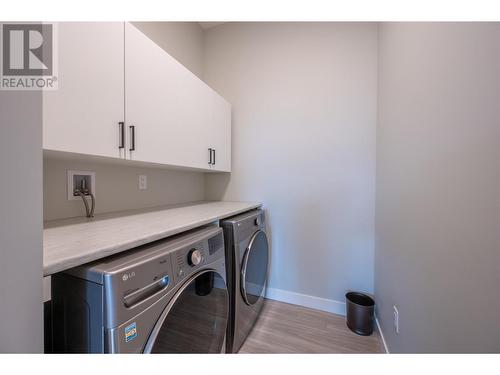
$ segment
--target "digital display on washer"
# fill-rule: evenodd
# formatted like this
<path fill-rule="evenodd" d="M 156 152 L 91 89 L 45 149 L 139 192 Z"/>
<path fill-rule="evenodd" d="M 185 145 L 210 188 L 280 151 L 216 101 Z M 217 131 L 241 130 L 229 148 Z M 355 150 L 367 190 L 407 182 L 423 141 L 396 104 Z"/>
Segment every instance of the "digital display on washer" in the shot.
<path fill-rule="evenodd" d="M 211 238 L 208 240 L 209 248 L 209 254 L 212 255 L 217 251 L 223 246 L 223 238 L 222 234 L 220 234 L 216 236 Z"/>

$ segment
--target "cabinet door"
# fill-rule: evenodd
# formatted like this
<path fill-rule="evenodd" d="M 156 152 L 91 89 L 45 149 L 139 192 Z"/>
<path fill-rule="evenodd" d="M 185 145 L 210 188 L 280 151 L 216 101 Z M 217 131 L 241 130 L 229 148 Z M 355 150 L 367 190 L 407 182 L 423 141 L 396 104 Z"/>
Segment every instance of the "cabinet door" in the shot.
<path fill-rule="evenodd" d="M 204 136 L 201 140 L 202 144 L 200 146 L 205 149 L 207 162 L 210 160 L 208 149 L 212 149 L 216 152 L 212 154 L 212 158 L 215 158 L 215 164 L 211 164 L 209 169 L 213 171 L 218 171 L 231 172 L 231 105 L 223 98 L 211 88 L 203 82 L 203 104 L 207 107 L 205 110 L 206 115 L 200 125 Z"/>
<path fill-rule="evenodd" d="M 184 143 L 184 149 L 187 154 L 183 156 L 188 163 L 193 167 L 209 170 L 211 167 L 209 164 L 208 149 L 210 146 L 209 133 L 207 132 L 212 116 L 212 104 L 208 86 L 197 77 L 190 72 L 182 77 L 182 82 L 179 88 L 179 97 L 180 101 L 179 106 L 180 116 L 183 120 L 185 133 L 181 134 L 179 139 Z"/>
<path fill-rule="evenodd" d="M 129 152 L 127 157 L 133 160 L 179 166 L 203 168 L 207 169 L 208 165 L 203 163 L 206 153 L 196 153 L 196 144 L 199 140 L 200 135 L 198 127 L 199 118 L 203 117 L 203 106 L 200 106 L 201 97 L 195 76 L 172 57 L 132 25 L 127 23 L 125 29 L 125 115 L 127 128 L 131 126 L 135 126 L 135 150 Z"/>
<path fill-rule="evenodd" d="M 100 22 L 88 23 L 58 23 L 58 90 L 43 92 L 43 149 L 111 157 L 124 157 L 124 149 L 119 149 L 119 122 L 124 120 L 124 23 Z"/>
<path fill-rule="evenodd" d="M 231 172 L 231 105 L 226 100 L 212 90 L 211 100 L 212 120 L 210 124 L 210 141 L 215 150 L 215 163 L 212 169 L 218 171 Z"/>

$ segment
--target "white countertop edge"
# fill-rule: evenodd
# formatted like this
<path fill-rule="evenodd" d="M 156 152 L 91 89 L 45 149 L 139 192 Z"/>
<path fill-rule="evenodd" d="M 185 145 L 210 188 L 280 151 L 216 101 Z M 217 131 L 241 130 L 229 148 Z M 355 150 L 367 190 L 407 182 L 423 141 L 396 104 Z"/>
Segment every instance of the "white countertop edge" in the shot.
<path fill-rule="evenodd" d="M 173 227 L 168 228 L 163 231 L 153 233 L 149 233 L 132 241 L 127 241 L 123 243 L 118 243 L 97 249 L 92 249 L 87 253 L 64 259 L 51 261 L 45 258 L 45 248 L 44 251 L 44 265 L 43 270 L 44 276 L 49 276 L 56 273 L 115 254 L 152 242 L 202 226 L 215 222 L 219 220 L 261 207 L 263 203 L 247 202 L 232 202 L 245 205 L 238 209 L 229 210 L 221 214 L 202 218 L 198 220 Z M 182 207 L 176 206 L 164 210 L 152 211 L 156 213 Z M 200 202 L 199 205 L 210 203 L 218 203 L 216 202 Z M 46 229 L 49 230 L 57 227 L 52 226 Z M 191 207 L 194 205 L 189 203 L 186 207 Z M 83 222 L 81 224 L 86 224 L 89 222 Z M 131 211 L 127 211 L 128 216 Z M 79 224 L 71 224 L 78 226 Z"/>

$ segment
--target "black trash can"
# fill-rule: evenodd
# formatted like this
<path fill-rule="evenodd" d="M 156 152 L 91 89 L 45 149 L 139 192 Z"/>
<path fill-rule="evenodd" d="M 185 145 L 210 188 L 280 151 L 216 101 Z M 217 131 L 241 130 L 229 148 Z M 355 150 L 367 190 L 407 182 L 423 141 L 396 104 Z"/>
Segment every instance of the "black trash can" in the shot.
<path fill-rule="evenodd" d="M 357 292 L 349 292 L 345 294 L 346 300 L 346 311 L 347 315 L 346 320 L 347 327 L 357 334 L 367 336 L 373 334 L 374 324 L 374 314 L 375 302 L 371 297 L 365 294 Z"/>

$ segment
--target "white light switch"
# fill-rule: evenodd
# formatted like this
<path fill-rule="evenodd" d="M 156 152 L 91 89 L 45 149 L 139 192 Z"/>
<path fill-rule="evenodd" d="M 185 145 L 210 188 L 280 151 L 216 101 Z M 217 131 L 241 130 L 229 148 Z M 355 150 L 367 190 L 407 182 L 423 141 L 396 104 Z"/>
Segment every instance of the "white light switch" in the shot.
<path fill-rule="evenodd" d="M 147 188 L 147 175 L 139 175 L 139 190 L 146 190 Z"/>

